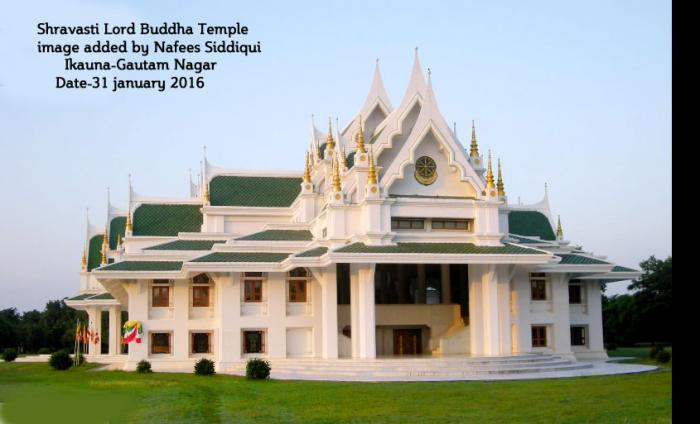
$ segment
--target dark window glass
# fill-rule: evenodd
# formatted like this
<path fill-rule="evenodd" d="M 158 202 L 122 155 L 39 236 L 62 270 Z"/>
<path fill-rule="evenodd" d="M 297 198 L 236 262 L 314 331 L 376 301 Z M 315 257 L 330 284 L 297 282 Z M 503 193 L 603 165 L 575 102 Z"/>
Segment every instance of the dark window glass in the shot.
<path fill-rule="evenodd" d="M 586 346 L 586 328 L 583 326 L 571 326 L 571 346 Z"/>
<path fill-rule="evenodd" d="M 210 333 L 193 333 L 191 342 L 192 346 L 192 353 L 210 353 Z"/>
<path fill-rule="evenodd" d="M 209 286 L 196 286 L 192 288 L 193 292 L 193 307 L 209 307 Z"/>
<path fill-rule="evenodd" d="M 577 284 L 570 284 L 569 287 L 569 303 L 572 304 L 581 304 L 582 302 L 582 294 L 581 285 Z"/>
<path fill-rule="evenodd" d="M 302 278 L 307 277 L 307 270 L 304 268 L 296 268 L 290 271 L 289 271 L 288 275 L 290 278 L 294 278 L 294 277 L 298 278 Z"/>
<path fill-rule="evenodd" d="M 247 302 L 262 302 L 262 280 L 254 280 L 250 279 L 244 281 L 244 300 Z"/>
<path fill-rule="evenodd" d="M 264 338 L 264 331 L 244 331 L 244 353 L 265 353 Z"/>
<path fill-rule="evenodd" d="M 547 347 L 546 332 L 546 326 L 532 326 L 532 347 Z"/>
<path fill-rule="evenodd" d="M 307 282 L 303 280 L 299 281 L 289 281 L 289 302 L 306 302 L 306 298 L 307 298 L 306 294 Z"/>
<path fill-rule="evenodd" d="M 431 224 L 431 228 L 441 230 L 441 229 L 450 230 L 471 230 L 471 220 L 453 220 L 437 219 L 433 219 Z"/>
<path fill-rule="evenodd" d="M 171 353 L 171 333 L 151 333 L 151 353 L 156 354 L 167 354 Z"/>
<path fill-rule="evenodd" d="M 539 301 L 546 300 L 546 284 L 544 280 L 531 280 L 531 300 Z"/>
<path fill-rule="evenodd" d="M 169 286 L 152 286 L 152 307 L 169 307 Z"/>
<path fill-rule="evenodd" d="M 404 229 L 402 230 L 416 229 L 420 230 L 425 228 L 424 219 L 420 218 L 421 219 L 413 218 L 392 218 L 391 225 L 392 229 Z"/>

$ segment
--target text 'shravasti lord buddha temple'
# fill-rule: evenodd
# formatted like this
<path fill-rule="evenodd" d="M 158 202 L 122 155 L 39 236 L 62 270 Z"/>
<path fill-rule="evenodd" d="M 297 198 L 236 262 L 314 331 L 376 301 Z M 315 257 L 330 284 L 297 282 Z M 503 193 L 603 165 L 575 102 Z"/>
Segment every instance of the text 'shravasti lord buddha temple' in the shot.
<path fill-rule="evenodd" d="M 91 345 L 89 358 L 134 369 L 139 360 L 148 359 L 156 370 L 190 370 L 199 357 L 214 359 L 218 372 L 241 372 L 247 358 L 261 356 L 273 360 L 273 376 L 287 367 L 300 378 L 321 378 L 361 372 L 350 364 L 364 364 L 362 373 L 391 368 L 391 361 L 411 357 L 424 373 L 445 366 L 448 358 L 463 358 L 449 366 L 467 368 L 501 361 L 500 369 L 519 369 L 520 365 L 552 370 L 585 367 L 581 359 L 606 358 L 602 335 L 601 282 L 635 278 L 641 274 L 571 246 L 551 214 L 546 189 L 543 201 L 528 206 L 508 204 L 499 160 L 494 168 L 490 153 L 480 152 L 473 126 L 470 145 L 465 148 L 440 113 L 429 78 L 425 80 L 416 54 L 408 87 L 398 107 L 394 108 L 383 87 L 378 66 L 366 102 L 346 127 L 319 131 L 312 123 L 308 151 L 298 159 L 304 170 L 291 173 L 229 171 L 204 162 L 199 182 L 190 186 L 190 197 L 174 199 L 141 196 L 131 189 L 126 211 L 109 205 L 106 228 L 98 230 L 89 224 L 78 295 L 65 301 L 71 307 L 88 312 L 93 327 L 100 329 L 103 311 L 108 311 L 108 350 L 100 353 L 100 344 Z M 120 346 L 121 310 L 143 325 L 143 343 Z"/>

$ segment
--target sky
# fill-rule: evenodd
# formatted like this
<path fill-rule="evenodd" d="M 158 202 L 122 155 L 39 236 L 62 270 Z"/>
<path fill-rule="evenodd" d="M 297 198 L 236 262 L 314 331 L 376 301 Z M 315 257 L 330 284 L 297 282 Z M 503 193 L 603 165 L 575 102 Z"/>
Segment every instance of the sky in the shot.
<path fill-rule="evenodd" d="M 415 46 L 423 67 L 431 69 L 433 87 L 441 111 L 447 122 L 456 122 L 459 139 L 467 145 L 471 120 L 475 120 L 480 150 L 490 149 L 502 160 L 505 186 L 510 202 L 534 203 L 541 199 L 547 182 L 552 213 L 560 215 L 566 239 L 623 266 L 635 267 L 652 254 L 661 259 L 671 255 L 671 1 L 530 1 L 382 1 L 215 2 L 127 1 L 28 1 L 6 3 L 0 21 L 0 182 L 0 308 L 41 309 L 47 301 L 78 294 L 80 258 L 85 238 L 86 207 L 94 225 L 105 226 L 107 186 L 114 205 L 126 209 L 128 174 L 132 173 L 134 189 L 141 194 L 181 197 L 188 195 L 188 168 L 196 172 L 205 144 L 211 164 L 239 170 L 302 170 L 311 113 L 321 128 L 327 116 L 339 117 L 342 126 L 357 113 L 368 91 L 377 57 L 392 105 L 398 106 L 408 81 Z M 62 56 L 36 53 L 36 41 L 69 42 L 70 36 L 50 39 L 36 35 L 37 24 L 84 25 L 100 22 L 122 25 L 132 22 L 232 25 L 238 22 L 249 27 L 247 42 L 262 42 L 260 55 L 216 55 L 217 70 L 204 74 L 206 85 L 202 90 L 127 91 L 55 89 L 55 76 L 65 74 Z M 628 282 L 608 285 L 607 294 L 624 293 Z"/>

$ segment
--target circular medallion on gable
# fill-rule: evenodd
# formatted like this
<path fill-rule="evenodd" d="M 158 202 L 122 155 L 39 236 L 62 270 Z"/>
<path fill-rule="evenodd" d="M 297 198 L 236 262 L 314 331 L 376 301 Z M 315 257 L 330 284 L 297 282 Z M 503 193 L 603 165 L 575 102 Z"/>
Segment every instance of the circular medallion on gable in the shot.
<path fill-rule="evenodd" d="M 427 156 L 422 156 L 416 161 L 415 168 L 415 177 L 418 182 L 424 185 L 429 185 L 434 183 L 437 178 L 436 164 L 434 160 Z"/>

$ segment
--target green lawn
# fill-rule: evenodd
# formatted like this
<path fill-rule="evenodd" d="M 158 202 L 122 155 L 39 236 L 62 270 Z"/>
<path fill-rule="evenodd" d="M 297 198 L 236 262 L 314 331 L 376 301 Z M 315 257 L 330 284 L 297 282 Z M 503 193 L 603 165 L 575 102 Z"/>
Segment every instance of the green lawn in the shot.
<path fill-rule="evenodd" d="M 608 352 L 609 357 L 634 357 L 634 360 L 621 361 L 621 363 L 636 363 L 659 366 L 665 369 L 669 369 L 672 368 L 672 360 L 665 364 L 661 364 L 650 358 L 649 353 L 652 347 L 640 347 L 636 346 L 634 347 L 619 347 L 616 349 Z M 672 354 L 672 347 L 667 346 L 664 348 Z"/>
<path fill-rule="evenodd" d="M 417 422 L 439 423 L 468 422 L 511 423 L 517 422 L 538 423 L 600 422 L 611 423 L 671 423 L 671 386 L 672 372 L 668 370 L 632 375 L 573 378 L 531 381 L 419 383 L 352 383 L 285 381 L 248 381 L 242 378 L 223 375 L 203 377 L 186 374 L 157 373 L 148 375 L 117 371 L 95 372 L 92 364 L 67 371 L 53 371 L 46 363 L 0 363 L 0 402 L 4 402 L 0 422 L 13 423 L 27 422 L 76 423 L 134 422 L 231 423 L 264 422 L 291 423 L 382 422 L 400 423 Z"/>

